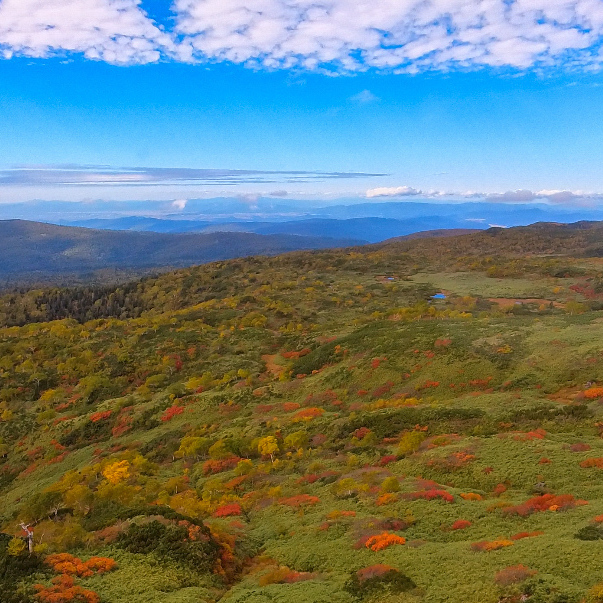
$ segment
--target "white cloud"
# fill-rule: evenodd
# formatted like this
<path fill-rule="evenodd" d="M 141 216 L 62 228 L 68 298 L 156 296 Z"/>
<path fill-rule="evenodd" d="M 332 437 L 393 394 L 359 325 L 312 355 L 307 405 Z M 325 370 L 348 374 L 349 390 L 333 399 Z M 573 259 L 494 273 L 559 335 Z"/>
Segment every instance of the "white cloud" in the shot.
<path fill-rule="evenodd" d="M 177 199 L 179 200 L 174 200 L 171 204 L 173 208 L 180 210 L 184 210 L 186 207 L 188 200 L 186 199 Z"/>
<path fill-rule="evenodd" d="M 503 192 L 487 192 L 469 191 L 463 192 L 431 190 L 426 191 L 407 186 L 400 186 L 396 187 L 378 187 L 367 190 L 365 194 L 366 198 L 417 196 L 426 199 L 467 199 L 500 203 L 517 203 L 546 202 L 556 204 L 567 205 L 571 204 L 578 205 L 590 204 L 603 201 L 603 193 L 550 189 L 545 189 L 535 192 L 525 189 L 520 189 Z"/>
<path fill-rule="evenodd" d="M 0 57 L 24 56 L 41 57 L 67 53 L 80 53 L 88 58 L 119 64 L 144 63 L 165 59 L 192 62 L 235 62 L 254 67 L 353 72 L 371 68 L 407 72 L 476 68 L 487 66 L 523 70 L 535 68 L 598 69 L 603 65 L 603 55 L 599 52 L 603 36 L 603 2 L 597 0 L 350 0 L 174 0 L 172 6 L 175 18 L 172 31 L 163 31 L 141 9 L 139 0 L 0 0 Z"/>
<path fill-rule="evenodd" d="M 1 0 L 0 5 L 0 49 L 5 56 L 21 55 L 33 57 L 44 57 L 67 52 L 82 53 L 86 58 L 100 60 L 116 64 L 149 63 L 159 60 L 162 54 L 173 52 L 174 46 L 171 36 L 161 31 L 140 9 L 137 0 Z"/>
<path fill-rule="evenodd" d="M 398 187 L 379 187 L 367 190 L 366 195 L 367 198 L 384 197 L 389 197 L 412 196 L 421 195 L 422 191 L 406 186 L 400 186 Z"/>
<path fill-rule="evenodd" d="M 367 104 L 381 100 L 377 96 L 367 89 L 366 89 L 350 97 L 351 101 L 361 104 Z"/>
<path fill-rule="evenodd" d="M 225 0 L 175 0 L 178 31 L 185 35 L 192 56 L 202 60 L 225 60 L 269 66 L 313 68 L 335 63 L 343 71 L 354 71 L 372 67 L 413 72 L 432 69 L 447 70 L 455 66 L 465 68 L 480 66 L 513 67 L 521 70 L 541 65 L 549 66 L 569 57 L 571 65 L 599 65 L 597 50 L 603 31 L 603 4 L 597 0 L 430 0 L 329 0 L 319 3 L 314 0 Z"/>

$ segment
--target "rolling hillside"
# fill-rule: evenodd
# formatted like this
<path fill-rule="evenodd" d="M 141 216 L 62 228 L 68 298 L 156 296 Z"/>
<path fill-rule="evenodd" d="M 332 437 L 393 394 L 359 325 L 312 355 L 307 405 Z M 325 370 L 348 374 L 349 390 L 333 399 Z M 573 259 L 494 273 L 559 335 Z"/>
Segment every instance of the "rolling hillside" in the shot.
<path fill-rule="evenodd" d="M 356 240 L 338 240 L 326 237 L 305 237 L 289 235 L 277 235 L 265 236 L 249 233 L 171 234 L 98 230 L 62 226 L 18 220 L 0 221 L 0 278 L 21 279 L 29 277 L 68 274 L 78 275 L 97 270 L 111 268 L 138 270 L 184 266 L 249 255 L 272 255 L 294 250 L 346 246 L 363 242 Z"/>
<path fill-rule="evenodd" d="M 564 226 L 552 224 L 348 248 L 233 259 L 182 269 L 118 286 L 40 289 L 0 295 L 0 600 L 4 603 L 218 603 L 521 603 L 597 603 L 603 592 L 603 481 L 603 279 L 601 222 Z"/>

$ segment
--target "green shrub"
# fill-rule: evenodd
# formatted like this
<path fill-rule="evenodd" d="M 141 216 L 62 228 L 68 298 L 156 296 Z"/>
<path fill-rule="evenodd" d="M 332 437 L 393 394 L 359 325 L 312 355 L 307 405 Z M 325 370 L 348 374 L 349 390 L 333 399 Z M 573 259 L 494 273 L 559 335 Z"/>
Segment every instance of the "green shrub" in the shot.
<path fill-rule="evenodd" d="M 185 526 L 166 525 L 155 520 L 141 525 L 131 524 L 126 532 L 121 533 L 116 544 L 130 553 L 153 554 L 161 558 L 166 558 L 199 571 L 210 571 L 218 558 L 219 546 L 212 536 L 208 528 L 203 527 L 199 536 L 194 539 L 189 537 L 189 529 Z"/>

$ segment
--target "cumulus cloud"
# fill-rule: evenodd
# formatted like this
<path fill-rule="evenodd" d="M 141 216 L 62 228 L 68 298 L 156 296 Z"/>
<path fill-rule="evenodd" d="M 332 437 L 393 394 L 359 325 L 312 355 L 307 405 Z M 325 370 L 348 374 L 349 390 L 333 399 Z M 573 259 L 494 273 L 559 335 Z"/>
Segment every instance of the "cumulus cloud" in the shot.
<path fill-rule="evenodd" d="M 603 33 L 603 5 L 597 0 L 409 0 L 330 0 L 320 3 L 315 0 L 256 0 L 252 3 L 242 0 L 176 0 L 177 28 L 185 37 L 184 42 L 193 58 L 256 64 L 271 67 L 300 67 L 309 69 L 336 64 L 340 70 L 351 71 L 371 68 L 407 71 L 483 66 L 527 68 L 539 65 L 549 66 L 562 59 L 573 65 L 599 65 L 598 47 Z"/>
<path fill-rule="evenodd" d="M 174 208 L 181 211 L 185 209 L 188 201 L 187 199 L 177 199 L 179 200 L 174 200 L 171 205 Z"/>
<path fill-rule="evenodd" d="M 162 59 L 190 62 L 232 62 L 254 67 L 351 72 L 369 69 L 408 72 L 489 67 L 523 70 L 536 68 L 597 69 L 603 64 L 600 48 L 603 40 L 603 4 L 598 0 L 407 0 L 253 0 L 174 0 L 171 7 L 174 17 L 169 31 L 160 27 L 141 9 L 140 0 L 0 0 L 0 56 L 6 58 L 16 55 L 39 57 L 68 53 L 80 53 L 89 58 L 118 64 L 145 63 Z"/>
<path fill-rule="evenodd" d="M 175 52 L 173 36 L 162 31 L 154 24 L 140 8 L 138 0 L 1 0 L 0 5 L 0 50 L 7 59 L 17 54 L 32 57 L 43 57 L 71 52 L 83 54 L 86 58 L 100 60 L 116 64 L 130 64 L 155 62 L 163 55 Z"/>
<path fill-rule="evenodd" d="M 367 198 L 384 197 L 391 197 L 412 196 L 421 195 L 422 191 L 406 186 L 400 186 L 398 187 L 379 187 L 367 190 L 366 195 Z"/>

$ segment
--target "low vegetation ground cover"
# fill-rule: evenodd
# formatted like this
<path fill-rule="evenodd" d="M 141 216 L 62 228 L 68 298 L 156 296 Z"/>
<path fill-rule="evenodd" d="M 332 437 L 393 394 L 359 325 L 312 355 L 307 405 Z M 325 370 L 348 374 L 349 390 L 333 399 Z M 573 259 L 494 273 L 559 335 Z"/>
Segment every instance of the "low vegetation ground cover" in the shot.
<path fill-rule="evenodd" d="M 603 600 L 603 404 L 603 294 L 601 261 L 571 247 L 565 255 L 547 253 L 537 236 L 522 239 L 515 232 L 488 237 L 491 258 L 462 253 L 467 238 L 239 260 L 174 272 L 117 289 L 26 291 L 2 297 L 0 339 L 0 511 L 0 600 L 10 603 L 85 601 L 90 603 L 363 601 L 572 603 Z M 499 305 L 488 300 L 505 292 L 519 298 L 518 277 L 525 299 L 542 298 L 552 303 Z M 431 300 L 443 288 L 447 299 Z"/>

